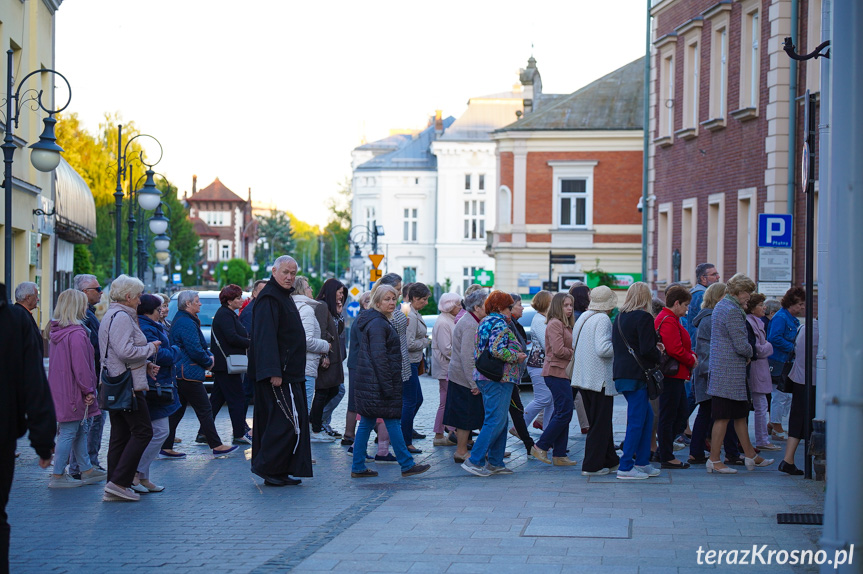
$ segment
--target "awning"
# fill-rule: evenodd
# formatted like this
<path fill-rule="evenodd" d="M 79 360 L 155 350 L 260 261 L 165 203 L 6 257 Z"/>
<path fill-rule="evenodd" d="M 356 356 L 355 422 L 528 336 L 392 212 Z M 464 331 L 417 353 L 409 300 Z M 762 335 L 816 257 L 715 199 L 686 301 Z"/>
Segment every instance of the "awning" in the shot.
<path fill-rule="evenodd" d="M 83 179 L 62 157 L 60 163 L 54 172 L 56 188 L 56 199 L 55 232 L 57 236 L 72 243 L 81 244 L 89 244 L 97 235 L 95 203 L 91 191 Z"/>

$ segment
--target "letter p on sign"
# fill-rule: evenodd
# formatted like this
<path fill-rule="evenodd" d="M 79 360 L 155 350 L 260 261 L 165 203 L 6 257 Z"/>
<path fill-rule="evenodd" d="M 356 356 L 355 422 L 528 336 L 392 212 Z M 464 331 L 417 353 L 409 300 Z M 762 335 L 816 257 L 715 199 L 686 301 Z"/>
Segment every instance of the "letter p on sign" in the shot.
<path fill-rule="evenodd" d="M 791 215 L 781 214 L 762 214 L 759 214 L 759 228 L 758 241 L 759 247 L 791 248 L 792 244 L 792 234 L 793 228 Z"/>
<path fill-rule="evenodd" d="M 771 218 L 768 221 L 768 226 L 766 232 L 766 238 L 769 243 L 775 242 L 775 238 L 782 238 L 785 234 L 785 222 L 783 219 Z"/>

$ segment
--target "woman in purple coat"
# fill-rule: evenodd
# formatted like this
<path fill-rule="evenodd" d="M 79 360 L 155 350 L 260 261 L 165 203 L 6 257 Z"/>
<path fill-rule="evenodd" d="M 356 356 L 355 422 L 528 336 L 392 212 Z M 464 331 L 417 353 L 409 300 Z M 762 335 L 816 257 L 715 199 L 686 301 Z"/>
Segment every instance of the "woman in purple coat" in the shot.
<path fill-rule="evenodd" d="M 91 466 L 87 448 L 88 417 L 99 416 L 101 412 L 95 402 L 96 377 L 93 350 L 84 322 L 87 308 L 87 296 L 81 291 L 70 289 L 59 294 L 49 332 L 50 345 L 49 350 L 50 362 L 48 378 L 58 423 L 58 436 L 56 440 L 54 473 L 50 477 L 48 488 L 66 488 L 95 483 L 105 479 L 107 473 Z M 73 449 L 81 471 L 81 479 L 77 480 L 65 473 L 65 466 Z"/>
<path fill-rule="evenodd" d="M 754 336 L 755 342 L 754 348 L 755 353 L 750 364 L 749 380 L 754 410 L 754 426 L 756 447 L 760 450 L 780 450 L 780 448 L 770 442 L 768 432 L 768 405 L 767 396 L 773 391 L 768 359 L 773 354 L 773 346 L 766 338 L 766 332 L 765 325 L 762 319 L 765 315 L 765 304 L 766 296 L 760 293 L 754 293 L 745 306 L 748 328 Z"/>

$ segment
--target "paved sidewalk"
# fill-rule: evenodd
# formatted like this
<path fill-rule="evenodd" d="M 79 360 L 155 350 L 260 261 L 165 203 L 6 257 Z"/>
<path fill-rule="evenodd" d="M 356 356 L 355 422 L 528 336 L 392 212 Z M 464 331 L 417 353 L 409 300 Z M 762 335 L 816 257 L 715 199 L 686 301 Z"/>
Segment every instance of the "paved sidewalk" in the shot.
<path fill-rule="evenodd" d="M 397 464 L 368 464 L 380 472 L 378 479 L 350 479 L 350 458 L 339 444 L 313 444 L 316 476 L 299 487 L 267 488 L 249 472 L 248 451 L 213 461 L 206 448 L 192 445 L 198 422 L 189 411 L 177 432 L 189 457 L 184 461 L 156 461 L 151 469 L 154 481 L 167 487 L 163 493 L 146 495 L 139 503 L 103 503 L 98 485 L 64 490 L 47 490 L 48 470 L 40 470 L 25 439 L 20 441 L 15 480 L 8 509 L 12 528 L 11 572 L 262 572 L 419 572 L 423 573 L 522 572 L 690 573 L 703 571 L 814 572 L 818 567 L 697 565 L 697 549 L 742 549 L 765 543 L 769 549 L 816 549 L 821 527 L 776 525 L 777 512 L 822 512 L 824 484 L 779 474 L 774 467 L 728 476 L 707 475 L 703 467 L 667 472 L 655 479 L 624 482 L 610 477 L 582 477 L 579 467 L 551 467 L 526 457 L 522 443 L 509 436 L 513 475 L 482 478 L 469 475 L 451 460 L 454 447 L 431 447 L 432 425 L 438 402 L 438 381 L 422 378 L 425 399 L 416 426 L 430 438 L 414 443 L 425 451 L 416 460 L 433 464 L 430 472 L 403 480 Z M 625 399 L 615 398 L 615 438 L 622 441 L 625 428 Z M 574 422 L 570 439 L 571 458 L 581 461 L 585 441 Z M 224 439 L 231 436 L 227 411 L 223 408 L 216 425 Z M 343 430 L 345 400 L 334 415 L 335 428 Z M 532 394 L 522 392 L 526 404 Z"/>

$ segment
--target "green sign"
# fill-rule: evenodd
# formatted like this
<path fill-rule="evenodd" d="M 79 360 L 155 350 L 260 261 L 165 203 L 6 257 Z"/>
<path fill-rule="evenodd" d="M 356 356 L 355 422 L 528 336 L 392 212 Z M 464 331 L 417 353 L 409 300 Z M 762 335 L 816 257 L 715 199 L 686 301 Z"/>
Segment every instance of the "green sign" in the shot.
<path fill-rule="evenodd" d="M 614 278 L 614 284 L 608 286 L 614 289 L 626 289 L 634 283 L 643 279 L 640 273 L 613 273 L 611 274 Z M 593 288 L 602 284 L 603 284 L 600 277 L 593 273 L 587 272 L 585 277 L 586 281 L 585 282 L 588 287 Z"/>
<path fill-rule="evenodd" d="M 474 282 L 484 287 L 491 287 L 494 283 L 494 272 L 483 269 L 477 269 L 474 274 Z"/>

